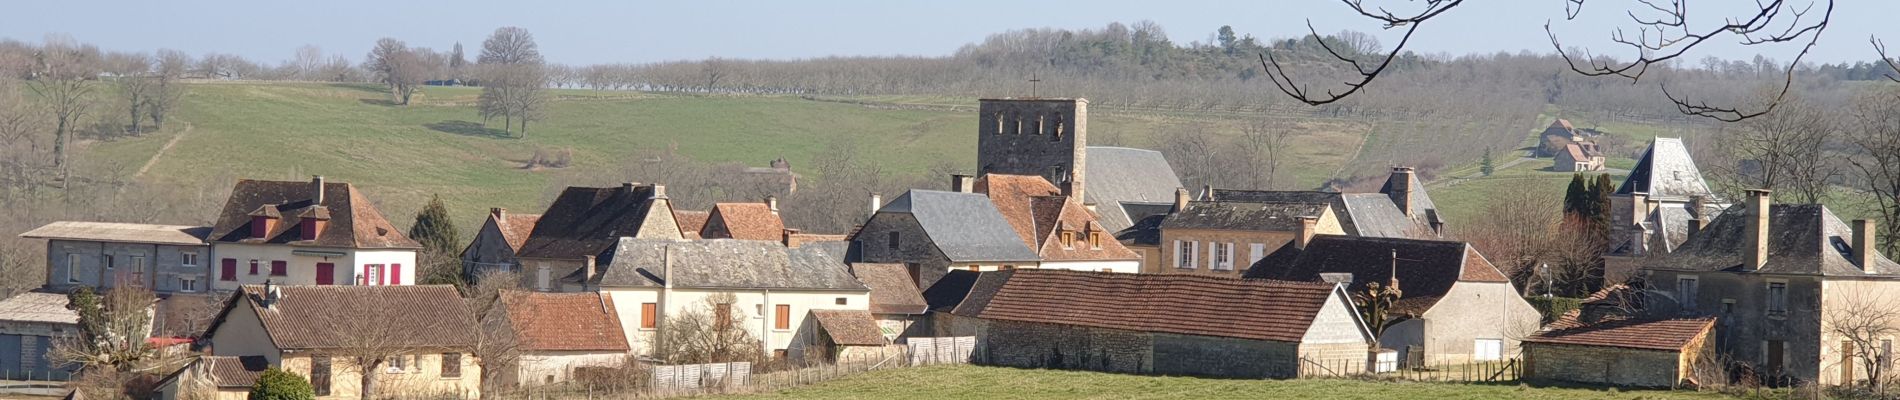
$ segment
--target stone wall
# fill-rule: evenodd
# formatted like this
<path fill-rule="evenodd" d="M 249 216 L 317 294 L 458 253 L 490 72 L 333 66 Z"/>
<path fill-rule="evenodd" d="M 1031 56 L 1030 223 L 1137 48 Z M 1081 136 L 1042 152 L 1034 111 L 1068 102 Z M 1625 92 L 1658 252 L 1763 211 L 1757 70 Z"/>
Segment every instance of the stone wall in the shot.
<path fill-rule="evenodd" d="M 1080 99 L 984 99 L 979 102 L 978 175 L 992 173 L 1042 176 L 1059 187 L 1073 187 L 1073 197 L 1083 198 L 1085 154 L 1086 140 L 1087 101 Z"/>
<path fill-rule="evenodd" d="M 1132 331 L 1053 324 L 992 320 L 978 326 L 984 331 L 979 337 L 979 360 L 985 364 L 1026 368 L 1086 370 L 1118 373 L 1249 378 L 1290 378 L 1297 374 L 1301 348 L 1293 343 Z M 1355 345 L 1363 355 L 1364 345 Z"/>
<path fill-rule="evenodd" d="M 1645 270 L 1651 290 L 1646 291 L 1644 315 L 1657 318 L 1710 315 L 1718 317 L 1714 335 L 1716 351 L 1731 361 L 1760 366 L 1765 373 L 1775 374 L 1768 367 L 1775 364 L 1768 359 L 1770 343 L 1779 342 L 1782 346 L 1783 375 L 1804 380 L 1819 379 L 1822 366 L 1821 309 L 1821 282 L 1812 276 L 1770 276 L 1754 273 Z M 1787 311 L 1767 312 L 1767 287 L 1770 282 L 1787 282 Z M 1678 279 L 1694 276 L 1698 282 L 1692 309 L 1678 291 Z"/>
<path fill-rule="evenodd" d="M 1527 343 L 1524 349 L 1525 379 L 1535 381 L 1565 382 L 1632 387 L 1672 387 L 1680 381 L 1681 353 L 1670 351 L 1643 350 L 1597 346 L 1579 346 L 1542 343 Z"/>
<path fill-rule="evenodd" d="M 860 248 L 860 262 L 875 263 L 903 263 L 909 268 L 918 269 L 913 274 L 919 278 L 919 288 L 928 288 L 947 273 L 952 262 L 937 249 L 914 216 L 906 213 L 881 212 L 872 216 L 860 230 L 856 237 L 856 245 Z M 895 231 L 899 238 L 896 248 L 891 247 L 890 236 Z"/>

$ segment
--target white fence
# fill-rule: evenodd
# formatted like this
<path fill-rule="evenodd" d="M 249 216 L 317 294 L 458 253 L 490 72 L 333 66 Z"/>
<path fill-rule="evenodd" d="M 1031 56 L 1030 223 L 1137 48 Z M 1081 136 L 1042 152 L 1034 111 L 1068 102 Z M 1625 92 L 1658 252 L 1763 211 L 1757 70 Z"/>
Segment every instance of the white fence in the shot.
<path fill-rule="evenodd" d="M 750 379 L 751 363 L 747 362 L 677 365 L 655 365 L 651 371 L 651 386 L 656 389 L 670 390 L 677 389 L 691 389 L 742 386 Z"/>
<path fill-rule="evenodd" d="M 907 343 L 910 359 L 910 366 L 937 364 L 962 364 L 971 362 L 973 351 L 976 346 L 976 338 L 972 336 L 957 337 L 925 338 L 918 337 L 908 338 Z"/>

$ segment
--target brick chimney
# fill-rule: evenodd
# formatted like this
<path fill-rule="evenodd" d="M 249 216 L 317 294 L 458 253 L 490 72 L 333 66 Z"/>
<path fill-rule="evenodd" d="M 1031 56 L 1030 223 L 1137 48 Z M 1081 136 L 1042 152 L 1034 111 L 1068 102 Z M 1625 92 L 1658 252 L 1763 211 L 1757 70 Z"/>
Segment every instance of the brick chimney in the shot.
<path fill-rule="evenodd" d="M 1741 268 L 1745 271 L 1755 271 L 1765 264 L 1769 255 L 1769 235 L 1771 204 L 1771 191 L 1766 189 L 1749 189 L 1746 196 L 1747 207 L 1746 214 L 1746 236 L 1749 252 Z"/>
<path fill-rule="evenodd" d="M 774 196 L 769 195 L 763 200 L 772 214 L 777 215 L 779 212 L 778 199 Z"/>
<path fill-rule="evenodd" d="M 1631 213 L 1629 221 L 1633 224 L 1646 220 L 1650 212 L 1647 192 L 1632 192 L 1630 195 L 1630 207 Z"/>
<path fill-rule="evenodd" d="M 974 193 L 974 179 L 971 175 L 956 174 L 952 174 L 952 191 L 960 193 Z"/>
<path fill-rule="evenodd" d="M 505 221 L 506 217 L 506 209 L 499 207 L 491 208 L 491 215 L 494 219 L 501 220 Z"/>
<path fill-rule="evenodd" d="M 1412 193 L 1417 189 L 1412 186 L 1414 180 L 1414 169 L 1410 167 L 1399 166 L 1393 168 L 1388 180 L 1390 191 L 1387 195 L 1397 206 L 1402 213 L 1408 217 L 1413 217 L 1415 213 L 1423 210 L 1412 210 Z"/>
<path fill-rule="evenodd" d="M 1876 238 L 1875 221 L 1866 219 L 1852 220 L 1852 262 L 1864 271 L 1869 269 L 1874 263 L 1874 253 Z"/>
<path fill-rule="evenodd" d="M 1177 188 L 1175 195 L 1175 198 L 1171 212 L 1174 213 L 1179 213 L 1184 211 L 1189 202 L 1189 193 L 1187 189 L 1183 188 Z"/>
<path fill-rule="evenodd" d="M 1311 242 L 1316 233 L 1316 225 L 1319 217 L 1311 216 L 1299 216 L 1300 224 L 1293 243 L 1296 249 L 1304 250 Z"/>
<path fill-rule="evenodd" d="M 311 189 L 312 193 L 310 197 L 313 204 L 319 205 L 323 204 L 325 199 L 324 192 L 325 180 L 323 176 L 319 175 L 313 175 L 311 181 L 312 185 Z"/>
<path fill-rule="evenodd" d="M 782 231 L 782 244 L 789 248 L 796 248 L 801 246 L 803 242 L 794 238 L 801 232 L 799 229 L 789 228 L 784 228 Z"/>

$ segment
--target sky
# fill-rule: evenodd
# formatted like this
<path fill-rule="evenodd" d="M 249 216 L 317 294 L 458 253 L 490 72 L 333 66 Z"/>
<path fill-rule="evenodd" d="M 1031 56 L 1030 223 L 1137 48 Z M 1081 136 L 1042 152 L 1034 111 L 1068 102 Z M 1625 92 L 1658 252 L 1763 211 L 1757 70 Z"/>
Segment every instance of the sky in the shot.
<path fill-rule="evenodd" d="M 637 63 L 702 58 L 789 59 L 844 55 L 942 56 L 994 33 L 1020 28 L 1098 28 L 1112 22 L 1156 21 L 1175 42 L 1207 41 L 1218 26 L 1232 25 L 1237 32 L 1267 39 L 1304 35 L 1309 20 L 1321 34 L 1350 29 L 1377 34 L 1389 47 L 1399 37 L 1332 0 L 1173 1 L 1012 1 L 990 0 L 930 1 L 882 0 L 733 1 L 719 0 L 671 1 L 327 0 L 323 1 L 137 0 L 59 0 L 10 3 L 0 21 L 0 37 L 35 42 L 50 34 L 64 34 L 109 50 L 179 49 L 192 54 L 229 53 L 272 64 L 289 59 L 298 46 L 309 45 L 359 61 L 378 37 L 395 37 L 416 46 L 446 50 L 459 41 L 473 57 L 484 37 L 499 26 L 528 28 L 549 61 L 577 65 L 614 62 Z M 1607 40 L 1613 27 L 1634 28 L 1622 10 L 1641 6 L 1633 0 L 1591 0 L 1579 21 L 1564 21 L 1564 0 L 1466 0 L 1465 4 L 1422 27 L 1410 47 L 1424 53 L 1459 54 L 1553 50 L 1543 27 L 1548 20 L 1567 46 L 1584 46 L 1601 53 L 1628 56 L 1634 53 Z M 1832 24 L 1809 58 L 1816 62 L 1874 60 L 1868 36 L 1879 32 L 1900 47 L 1900 29 L 1893 29 L 1884 16 L 1900 15 L 1900 0 L 1837 0 Z M 1687 62 L 1710 56 L 1744 60 L 1759 54 L 1786 61 L 1800 46 L 1740 46 L 1726 39 L 1692 51 Z M 1726 5 L 1703 2 L 1691 4 L 1703 26 L 1719 21 Z M 1418 7 L 1416 0 L 1367 0 L 1368 5 L 1388 5 L 1396 10 Z M 41 17 L 77 12 L 87 15 L 70 18 Z M 1754 2 L 1723 1 L 1740 7 Z"/>

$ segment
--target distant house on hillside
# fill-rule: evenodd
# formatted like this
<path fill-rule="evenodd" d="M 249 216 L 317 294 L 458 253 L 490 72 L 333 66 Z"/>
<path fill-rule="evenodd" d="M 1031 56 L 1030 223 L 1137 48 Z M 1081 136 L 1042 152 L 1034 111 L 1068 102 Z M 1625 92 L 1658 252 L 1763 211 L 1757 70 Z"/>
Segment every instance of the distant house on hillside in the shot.
<path fill-rule="evenodd" d="M 1602 135 L 1598 130 L 1586 128 L 1582 129 L 1576 128 L 1569 120 L 1558 118 L 1539 135 L 1539 143 L 1533 153 L 1535 157 L 1555 157 L 1564 151 L 1565 145 L 1574 143 L 1593 142 L 1596 137 Z"/>
<path fill-rule="evenodd" d="M 1553 158 L 1552 170 L 1559 172 L 1571 172 L 1600 171 L 1605 168 L 1605 157 L 1594 142 L 1576 142 L 1563 145 L 1563 151 L 1557 152 Z"/>
<path fill-rule="evenodd" d="M 233 189 L 208 237 L 218 263 L 214 290 L 235 290 L 242 285 L 263 283 L 267 280 L 282 285 L 410 285 L 416 283 L 416 252 L 422 247 L 390 223 L 364 194 L 348 183 L 331 183 L 317 176 L 306 182 L 240 180 Z"/>

